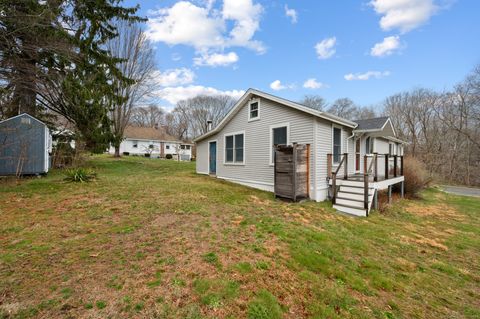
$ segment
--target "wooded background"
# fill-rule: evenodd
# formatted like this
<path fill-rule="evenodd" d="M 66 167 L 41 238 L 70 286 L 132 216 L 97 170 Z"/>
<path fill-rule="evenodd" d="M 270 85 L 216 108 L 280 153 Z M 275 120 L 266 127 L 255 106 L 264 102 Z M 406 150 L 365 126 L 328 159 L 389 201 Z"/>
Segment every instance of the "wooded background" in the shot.
<path fill-rule="evenodd" d="M 123 138 L 124 129 L 128 125 L 151 127 L 162 130 L 180 140 L 190 140 L 206 132 L 209 119 L 215 127 L 236 102 L 229 96 L 198 96 L 178 102 L 169 113 L 160 106 L 161 99 L 155 96 L 155 77 L 159 72 L 154 63 L 154 50 L 139 24 L 145 20 L 135 15 L 139 7 L 123 7 L 120 0 L 67 0 L 33 1 L 3 0 L 0 4 L 0 120 L 25 112 L 46 122 L 54 130 L 68 129 L 73 132 L 78 151 L 103 152 L 111 145 L 115 146 L 119 157 L 119 145 Z M 431 177 L 443 182 L 480 186 L 480 66 L 476 66 L 462 81 L 449 90 L 439 92 L 424 88 L 416 88 L 387 97 L 382 104 L 361 107 L 347 97 L 342 97 L 329 104 L 320 95 L 305 96 L 301 103 L 307 106 L 353 120 L 386 115 L 391 117 L 399 138 L 408 142 L 406 153 L 424 163 Z"/>

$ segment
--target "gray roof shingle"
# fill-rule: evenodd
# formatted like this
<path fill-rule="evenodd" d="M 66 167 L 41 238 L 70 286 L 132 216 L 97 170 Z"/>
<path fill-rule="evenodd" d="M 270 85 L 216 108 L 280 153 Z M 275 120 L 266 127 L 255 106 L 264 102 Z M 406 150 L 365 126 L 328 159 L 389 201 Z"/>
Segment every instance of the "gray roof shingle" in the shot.
<path fill-rule="evenodd" d="M 361 120 L 355 120 L 353 121 L 359 125 L 354 129 L 357 130 L 372 130 L 381 129 L 385 124 L 389 118 L 390 117 L 380 117 L 376 118 Z"/>

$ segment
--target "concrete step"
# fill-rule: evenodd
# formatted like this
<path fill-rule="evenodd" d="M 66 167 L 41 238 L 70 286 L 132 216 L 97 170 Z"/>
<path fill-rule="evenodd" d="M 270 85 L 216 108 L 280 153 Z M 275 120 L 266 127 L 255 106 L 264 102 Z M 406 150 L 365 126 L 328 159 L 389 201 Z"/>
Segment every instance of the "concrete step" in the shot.
<path fill-rule="evenodd" d="M 346 206 L 337 204 L 336 204 L 332 207 L 339 211 L 344 213 L 357 216 L 366 217 L 366 215 L 367 217 L 366 210 L 362 208 L 362 209 L 355 207 Z"/>

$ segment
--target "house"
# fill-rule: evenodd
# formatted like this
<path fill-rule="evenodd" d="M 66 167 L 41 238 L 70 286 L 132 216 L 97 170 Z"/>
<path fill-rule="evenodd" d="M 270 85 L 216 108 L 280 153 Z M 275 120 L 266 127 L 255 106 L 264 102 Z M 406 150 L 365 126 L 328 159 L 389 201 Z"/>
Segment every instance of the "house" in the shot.
<path fill-rule="evenodd" d="M 25 175 L 35 175 L 47 173 L 50 167 L 50 155 L 52 144 L 52 140 L 49 129 L 43 122 L 28 114 L 24 113 L 7 119 L 0 122 L 0 175 L 14 175 L 18 176 Z"/>
<path fill-rule="evenodd" d="M 403 176 L 400 175 L 404 142 L 398 139 L 390 119 L 385 117 L 368 120 L 351 121 L 328 113 L 319 111 L 291 101 L 250 88 L 239 100 L 221 122 L 213 129 L 194 140 L 197 148 L 196 167 L 197 173 L 212 175 L 225 180 L 268 191 L 274 191 L 274 149 L 275 145 L 309 144 L 308 191 L 311 200 L 321 201 L 331 198 L 334 202 L 337 209 L 350 214 L 365 216 L 375 202 L 377 191 L 381 189 L 391 189 L 392 184 L 403 183 Z M 368 186 L 365 190 L 364 173 L 368 173 L 367 178 Z"/>
<path fill-rule="evenodd" d="M 124 131 L 124 139 L 120 145 L 120 153 L 132 155 L 136 155 L 166 158 L 170 155 L 175 159 L 179 159 L 183 161 L 190 161 L 192 157 L 192 153 L 193 143 L 179 141 L 165 132 L 163 128 L 145 127 L 127 126 Z M 115 150 L 110 146 L 109 153 L 113 154 Z"/>

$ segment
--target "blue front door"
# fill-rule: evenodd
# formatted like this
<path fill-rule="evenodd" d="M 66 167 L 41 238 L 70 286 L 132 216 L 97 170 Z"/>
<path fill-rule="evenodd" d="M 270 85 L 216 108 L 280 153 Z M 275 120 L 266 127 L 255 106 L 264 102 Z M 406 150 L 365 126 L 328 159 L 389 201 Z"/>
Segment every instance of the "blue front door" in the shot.
<path fill-rule="evenodd" d="M 216 159 L 217 143 L 215 142 L 210 142 L 209 145 L 209 173 L 212 174 L 216 174 Z"/>

